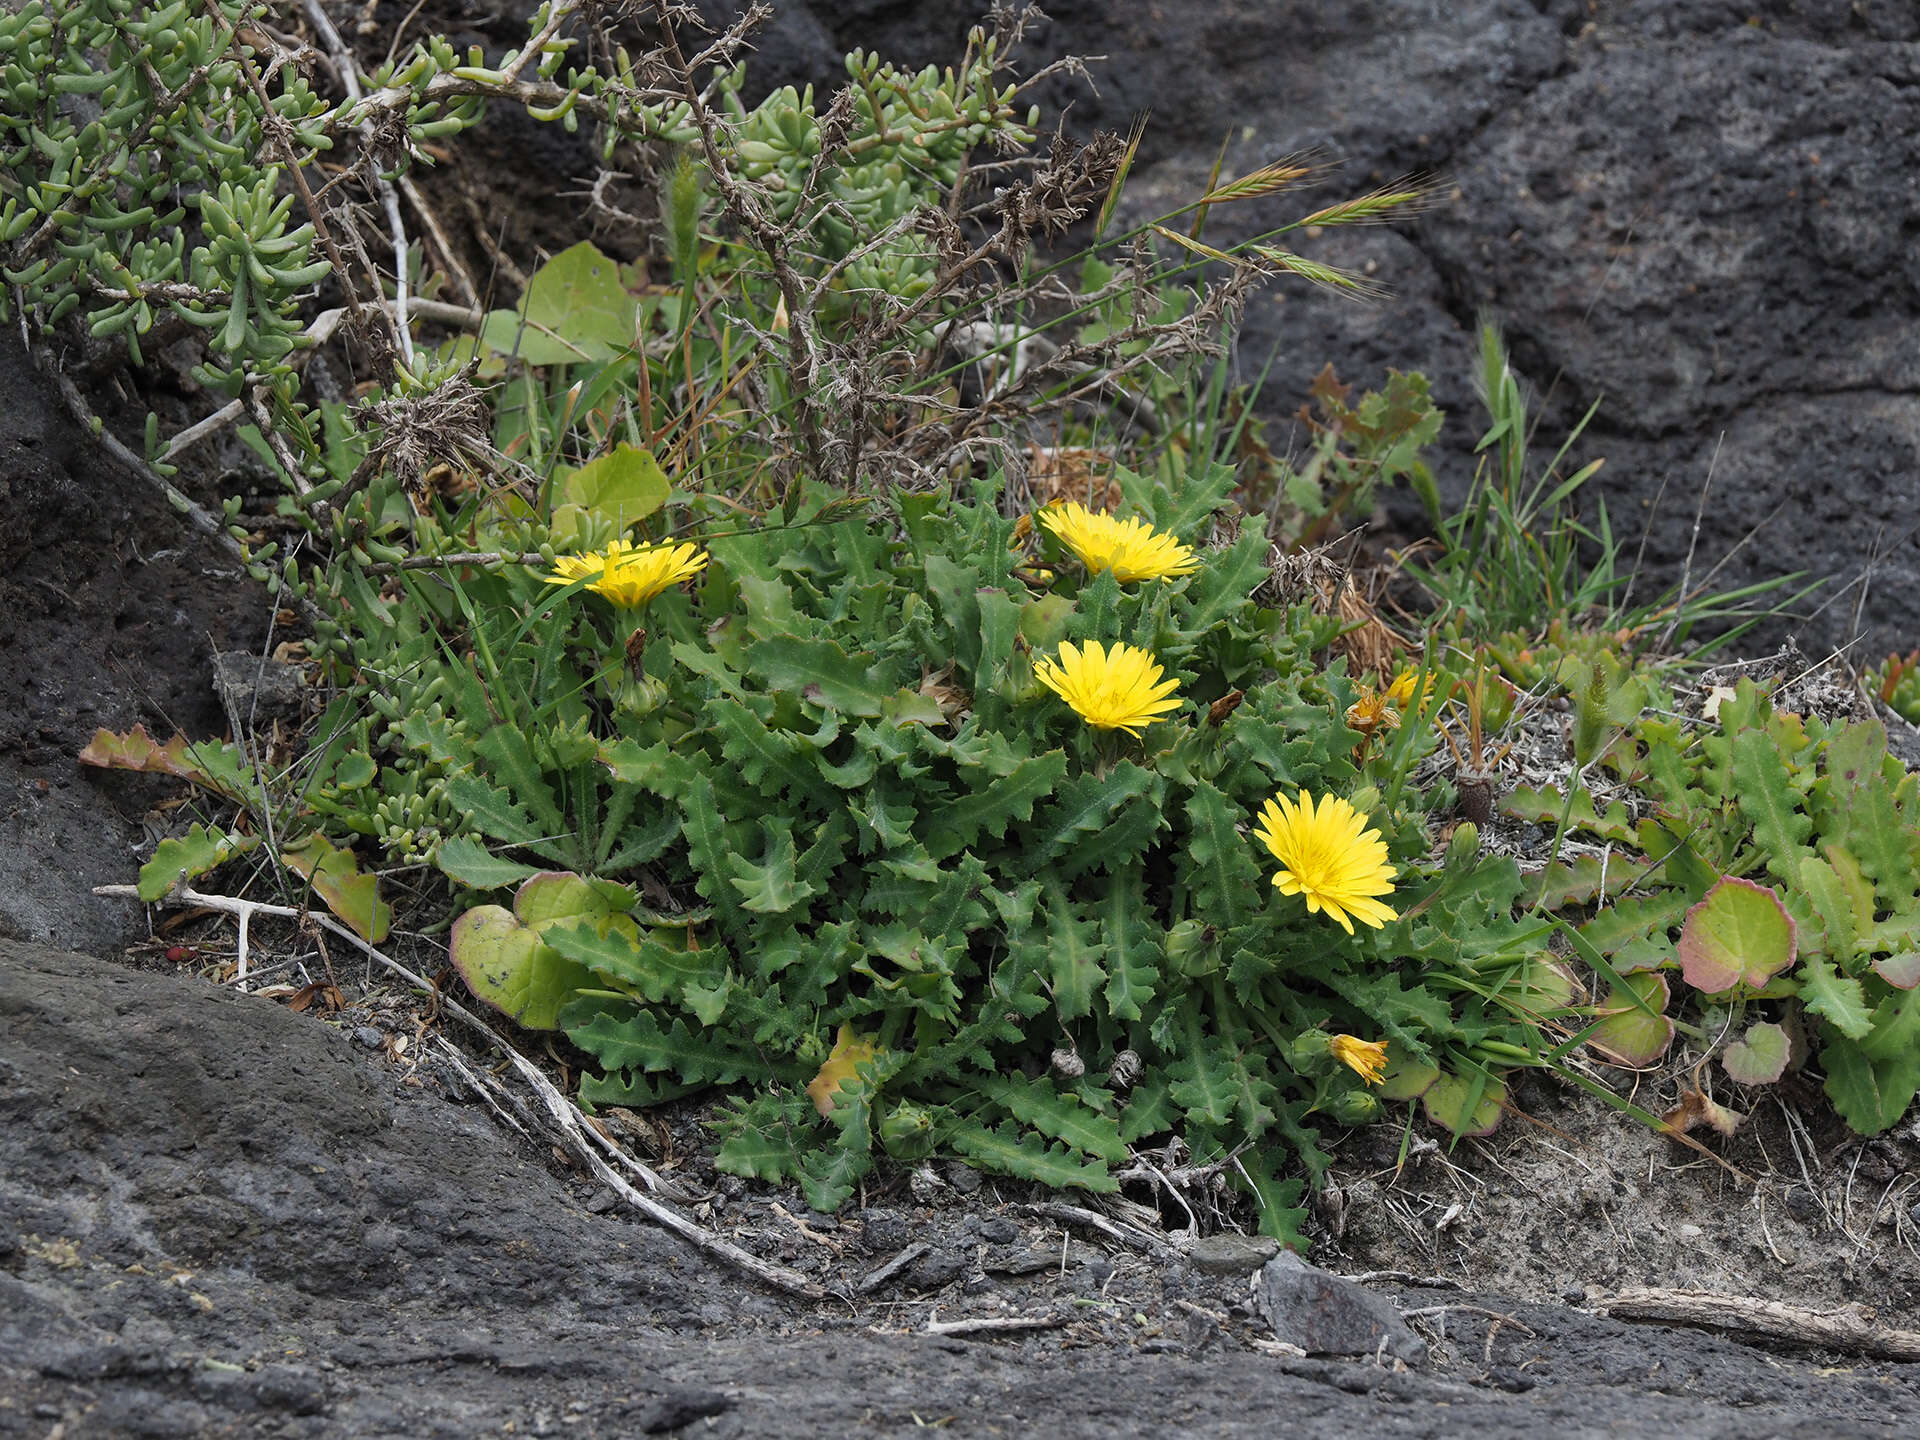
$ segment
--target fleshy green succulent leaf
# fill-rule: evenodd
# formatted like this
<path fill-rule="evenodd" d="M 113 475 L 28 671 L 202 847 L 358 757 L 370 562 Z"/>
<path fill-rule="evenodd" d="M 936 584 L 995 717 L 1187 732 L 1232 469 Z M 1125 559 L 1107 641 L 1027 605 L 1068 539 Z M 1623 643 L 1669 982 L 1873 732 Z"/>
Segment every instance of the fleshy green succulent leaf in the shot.
<path fill-rule="evenodd" d="M 1700 903 L 1688 910 L 1677 949 L 1687 983 L 1706 993 L 1722 993 L 1742 983 L 1757 988 L 1792 965 L 1797 955 L 1796 926 L 1772 888 L 1733 876 L 1719 881 Z"/>

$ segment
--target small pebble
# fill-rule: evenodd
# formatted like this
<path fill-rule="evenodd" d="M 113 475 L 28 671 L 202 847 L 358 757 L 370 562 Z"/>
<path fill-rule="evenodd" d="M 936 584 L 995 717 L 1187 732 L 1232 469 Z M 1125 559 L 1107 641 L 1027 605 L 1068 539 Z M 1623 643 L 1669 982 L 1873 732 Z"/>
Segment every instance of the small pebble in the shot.
<path fill-rule="evenodd" d="M 1019 1239 L 1019 1230 L 1013 1223 L 1004 1217 L 993 1217 L 982 1223 L 979 1229 L 981 1239 L 991 1245 L 1010 1245 Z"/>
<path fill-rule="evenodd" d="M 911 1229 L 904 1217 L 895 1211 L 877 1208 L 870 1208 L 861 1212 L 861 1240 L 870 1253 L 890 1253 L 903 1248 L 913 1239 Z"/>
<path fill-rule="evenodd" d="M 953 1162 L 946 1167 L 946 1180 L 953 1189 L 962 1194 L 973 1194 L 981 1188 L 982 1178 L 979 1172 L 964 1164 Z"/>
<path fill-rule="evenodd" d="M 370 1026 L 360 1026 L 353 1031 L 353 1039 L 361 1046 L 370 1050 L 378 1050 L 383 1047 L 384 1039 L 380 1031 Z"/>

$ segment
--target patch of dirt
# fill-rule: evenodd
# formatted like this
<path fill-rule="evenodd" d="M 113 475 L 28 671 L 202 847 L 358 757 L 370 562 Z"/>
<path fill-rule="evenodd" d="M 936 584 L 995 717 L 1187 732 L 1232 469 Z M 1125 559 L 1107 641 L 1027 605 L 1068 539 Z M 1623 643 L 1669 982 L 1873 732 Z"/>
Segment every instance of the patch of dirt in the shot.
<path fill-rule="evenodd" d="M 1324 1235 L 1315 1256 L 1334 1268 L 1389 1269 L 1451 1276 L 1465 1283 L 1528 1299 L 1581 1301 L 1588 1294 L 1642 1286 L 1705 1290 L 1831 1306 L 1866 1300 L 1888 1324 L 1907 1325 L 1920 1311 L 1920 1140 L 1911 1123 L 1871 1140 L 1851 1134 L 1833 1117 L 1815 1085 L 1791 1078 L 1778 1097 L 1747 1092 L 1753 1110 L 1731 1140 L 1705 1135 L 1712 1159 L 1593 1098 L 1537 1076 L 1515 1082 L 1511 1113 L 1493 1137 L 1454 1144 L 1416 1118 L 1409 1130 L 1379 1125 L 1340 1148 L 1330 1184 L 1315 1204 Z M 1679 1086 L 1671 1076 L 1653 1077 L 1632 1092 L 1635 1103 L 1658 1116 L 1677 1100 Z"/>

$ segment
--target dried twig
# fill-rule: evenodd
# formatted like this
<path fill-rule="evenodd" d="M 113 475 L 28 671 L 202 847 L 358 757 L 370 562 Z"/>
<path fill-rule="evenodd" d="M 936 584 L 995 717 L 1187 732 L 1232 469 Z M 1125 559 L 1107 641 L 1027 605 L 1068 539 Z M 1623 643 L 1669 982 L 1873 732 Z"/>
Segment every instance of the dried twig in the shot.
<path fill-rule="evenodd" d="M 601 1181 L 646 1216 L 711 1255 L 784 1292 L 812 1301 L 828 1298 L 826 1289 L 787 1267 L 768 1262 L 724 1240 L 664 1204 L 641 1193 L 603 1159 L 585 1135 L 589 1129 L 579 1111 L 530 1061 L 472 1012 L 329 916 L 308 913 L 313 921 L 364 952 L 372 960 L 435 997 L 437 1005 L 482 1033 L 532 1087 L 574 1155 Z M 298 920 L 303 913 L 300 909 L 183 889 L 163 902 L 199 906 L 236 915 L 271 915 Z M 93 893 L 110 898 L 139 899 L 137 887 L 123 885 L 96 886 Z"/>
<path fill-rule="evenodd" d="M 374 187 L 386 214 L 394 253 L 395 295 L 392 308 L 396 335 L 404 361 L 411 369 L 414 355 L 409 323 L 409 243 L 395 185 L 380 173 L 377 158 L 368 153 L 368 161 Z M 304 11 L 329 55 L 350 103 L 356 104 L 363 98 L 355 59 L 335 28 L 319 0 L 305 0 Z M 360 135 L 370 150 L 376 138 L 371 120 L 361 124 Z"/>
<path fill-rule="evenodd" d="M 905 1247 L 888 1261 L 866 1274 L 855 1286 L 856 1293 L 864 1295 L 870 1293 L 894 1278 L 931 1249 L 927 1242 L 916 1242 Z"/>
<path fill-rule="evenodd" d="M 1176 1254 L 1175 1248 L 1167 1238 L 1138 1226 L 1115 1220 L 1089 1209 L 1060 1202 L 1040 1202 L 1019 1207 L 1026 1213 L 1091 1228 L 1131 1248 L 1163 1254 Z"/>
<path fill-rule="evenodd" d="M 996 1334 L 1059 1328 L 1069 1323 L 1069 1316 L 1063 1315 L 1020 1317 L 982 1317 L 943 1322 L 929 1321 L 922 1333 L 939 1336 L 966 1336 L 980 1334 Z"/>
<path fill-rule="evenodd" d="M 1675 1324 L 1724 1331 L 1734 1335 L 1763 1336 L 1796 1344 L 1897 1361 L 1920 1361 L 1920 1332 L 1882 1328 L 1874 1322 L 1870 1311 L 1856 1304 L 1825 1311 L 1756 1298 L 1721 1295 L 1705 1291 L 1635 1288 L 1596 1300 L 1597 1309 L 1617 1319 Z"/>

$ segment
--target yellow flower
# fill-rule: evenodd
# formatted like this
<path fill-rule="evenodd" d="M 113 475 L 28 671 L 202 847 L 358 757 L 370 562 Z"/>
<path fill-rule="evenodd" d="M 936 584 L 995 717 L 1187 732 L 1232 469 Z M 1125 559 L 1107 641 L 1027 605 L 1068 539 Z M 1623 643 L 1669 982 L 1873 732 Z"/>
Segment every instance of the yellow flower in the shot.
<path fill-rule="evenodd" d="M 1432 688 L 1432 677 L 1417 670 L 1408 670 L 1398 675 L 1385 691 L 1385 697 L 1391 704 L 1405 711 L 1416 700 L 1424 704 L 1427 692 Z"/>
<path fill-rule="evenodd" d="M 1157 532 L 1137 518 L 1120 521 L 1108 513 L 1091 511 L 1077 502 L 1045 506 L 1036 517 L 1076 556 L 1091 575 L 1107 569 L 1122 583 L 1146 579 L 1167 580 L 1193 572 L 1200 564 L 1192 550 L 1172 536 Z"/>
<path fill-rule="evenodd" d="M 548 583 L 565 585 L 593 576 L 587 587 L 620 608 L 637 608 L 703 570 L 709 557 L 692 543 L 663 543 L 636 547 L 623 539 L 615 541 L 606 551 L 582 556 L 557 556 L 555 572 L 544 577 Z"/>
<path fill-rule="evenodd" d="M 1347 1034 L 1337 1034 L 1331 1037 L 1329 1048 L 1335 1059 L 1349 1067 L 1368 1084 L 1379 1084 L 1385 1071 L 1387 1051 L 1385 1042 L 1366 1041 Z"/>
<path fill-rule="evenodd" d="M 1281 793 L 1264 803 L 1255 834 L 1282 865 L 1272 880 L 1284 895 L 1302 894 L 1311 913 L 1324 911 L 1352 935 L 1351 917 L 1377 929 L 1397 915 L 1376 897 L 1391 894 L 1396 868 L 1387 861 L 1387 848 L 1378 831 L 1365 829 L 1366 820 L 1344 799 L 1325 794 L 1317 804 L 1303 788 L 1296 804 Z"/>
<path fill-rule="evenodd" d="M 1137 737 L 1142 727 L 1181 707 L 1183 702 L 1173 697 L 1178 687 L 1178 680 L 1161 680 L 1163 670 L 1148 651 L 1117 642 L 1110 649 L 1091 639 L 1079 650 L 1070 642 L 1062 642 L 1057 660 L 1041 659 L 1035 666 L 1036 677 L 1069 704 L 1090 725 L 1098 729 L 1122 729 Z"/>

